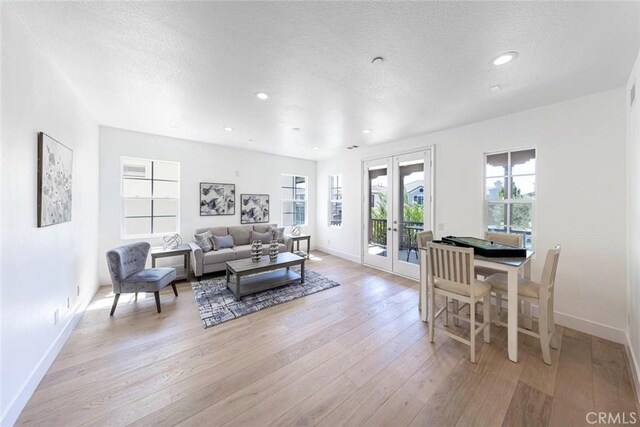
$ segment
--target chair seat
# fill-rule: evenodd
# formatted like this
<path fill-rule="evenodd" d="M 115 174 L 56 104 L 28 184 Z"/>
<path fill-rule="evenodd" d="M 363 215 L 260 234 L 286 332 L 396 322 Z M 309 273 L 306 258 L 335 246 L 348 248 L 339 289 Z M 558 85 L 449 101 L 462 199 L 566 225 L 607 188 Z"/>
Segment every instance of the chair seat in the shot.
<path fill-rule="evenodd" d="M 482 277 L 486 278 L 494 274 L 499 274 L 504 273 L 503 271 L 487 267 L 481 266 L 475 266 L 475 272 L 476 276 L 479 275 L 484 276 Z"/>
<path fill-rule="evenodd" d="M 122 292 L 154 292 L 158 291 L 175 280 L 176 276 L 176 270 L 173 268 L 150 268 L 134 273 L 126 277 L 122 282 Z"/>
<path fill-rule="evenodd" d="M 529 280 L 530 279 L 518 278 L 518 292 L 519 296 L 530 298 L 539 298 L 540 289 L 540 285 L 536 282 Z M 492 286 L 491 287 L 494 291 L 498 291 L 503 293 L 507 293 L 508 287 L 508 278 L 507 274 L 502 273 L 494 274 L 485 279 L 485 281 Z"/>
<path fill-rule="evenodd" d="M 470 296 L 470 286 L 459 283 L 452 282 L 434 277 L 434 287 L 442 290 L 465 296 Z M 476 293 L 475 297 L 479 297 L 491 291 L 491 286 L 483 281 L 478 280 L 474 279 L 475 281 L 475 287 Z"/>

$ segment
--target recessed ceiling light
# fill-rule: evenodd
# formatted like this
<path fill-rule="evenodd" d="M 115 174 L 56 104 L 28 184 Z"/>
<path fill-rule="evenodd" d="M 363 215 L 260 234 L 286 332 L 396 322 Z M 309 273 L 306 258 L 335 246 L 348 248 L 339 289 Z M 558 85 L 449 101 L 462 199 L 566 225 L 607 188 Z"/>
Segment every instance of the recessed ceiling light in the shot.
<path fill-rule="evenodd" d="M 224 130 L 229 132 L 233 131 L 233 128 L 229 127 L 225 127 Z"/>
<path fill-rule="evenodd" d="M 490 87 L 490 90 L 495 93 L 495 92 L 499 92 L 502 88 L 502 86 L 500 85 L 495 85 Z"/>
<path fill-rule="evenodd" d="M 319 147 L 315 146 L 314 148 L 313 146 L 313 150 L 318 150 Z"/>
<path fill-rule="evenodd" d="M 297 127 L 295 127 L 291 129 L 293 130 L 291 131 L 299 132 L 301 129 Z"/>
<path fill-rule="evenodd" d="M 249 139 L 248 141 L 249 143 L 253 143 L 254 141 L 254 139 Z"/>
<path fill-rule="evenodd" d="M 263 100 L 268 100 L 270 97 L 270 95 L 264 92 L 258 92 L 255 94 L 258 99 Z"/>
<path fill-rule="evenodd" d="M 503 65 L 513 60 L 518 56 L 518 52 L 514 51 L 509 51 L 511 52 L 506 52 L 498 56 L 492 60 L 493 65 L 494 65 L 498 66 Z"/>
<path fill-rule="evenodd" d="M 372 130 L 370 129 L 365 129 L 361 132 L 364 134 L 368 134 L 372 132 Z"/>

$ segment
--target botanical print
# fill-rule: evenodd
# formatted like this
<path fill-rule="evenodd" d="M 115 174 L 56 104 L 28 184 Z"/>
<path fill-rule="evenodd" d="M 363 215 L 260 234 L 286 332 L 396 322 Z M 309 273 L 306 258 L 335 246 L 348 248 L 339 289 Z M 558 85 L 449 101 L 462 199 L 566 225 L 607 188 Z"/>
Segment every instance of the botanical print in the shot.
<path fill-rule="evenodd" d="M 260 223 L 264 223 L 269 222 L 269 195 L 265 194 L 241 194 L 241 224 Z"/>
<path fill-rule="evenodd" d="M 203 216 L 228 215 L 235 215 L 235 184 L 204 183 L 200 183 L 200 215 Z"/>
<path fill-rule="evenodd" d="M 72 209 L 72 150 L 61 144 L 42 132 L 38 136 L 38 158 L 39 162 L 38 169 L 38 226 L 43 227 L 71 221 Z"/>

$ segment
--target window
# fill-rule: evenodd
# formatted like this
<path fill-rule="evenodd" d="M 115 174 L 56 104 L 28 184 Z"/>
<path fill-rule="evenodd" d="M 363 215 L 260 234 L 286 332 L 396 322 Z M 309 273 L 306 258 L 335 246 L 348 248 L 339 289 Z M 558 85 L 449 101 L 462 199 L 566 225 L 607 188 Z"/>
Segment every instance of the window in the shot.
<path fill-rule="evenodd" d="M 486 155 L 485 180 L 486 224 L 488 231 L 524 234 L 525 247 L 532 248 L 533 217 L 534 217 L 536 194 L 536 149 L 531 149 L 496 153 Z"/>
<path fill-rule="evenodd" d="M 122 168 L 121 172 L 122 182 L 122 235 L 127 238 L 154 236 L 178 232 L 179 188 L 180 164 L 175 162 L 159 161 L 135 158 L 127 158 L 123 157 L 121 162 Z"/>
<path fill-rule="evenodd" d="M 302 225 L 306 225 L 307 217 L 307 177 L 288 175 L 282 175 L 282 183 L 281 187 L 282 195 L 282 226 Z"/>
<path fill-rule="evenodd" d="M 342 179 L 340 175 L 331 175 L 329 178 L 329 226 L 340 227 L 342 223 Z"/>

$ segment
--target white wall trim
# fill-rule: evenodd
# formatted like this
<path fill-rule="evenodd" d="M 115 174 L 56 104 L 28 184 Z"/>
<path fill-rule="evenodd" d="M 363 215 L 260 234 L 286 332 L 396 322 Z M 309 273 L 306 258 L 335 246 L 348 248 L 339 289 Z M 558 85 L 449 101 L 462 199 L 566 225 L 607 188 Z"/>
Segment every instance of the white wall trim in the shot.
<path fill-rule="evenodd" d="M 626 334 L 624 330 L 617 329 L 610 326 L 588 320 L 563 313 L 555 312 L 555 323 L 559 325 L 611 341 L 621 344 L 626 344 Z"/>
<path fill-rule="evenodd" d="M 339 251 L 329 248 L 321 246 L 317 246 L 313 249 L 332 255 L 333 255 L 346 260 L 359 264 L 361 264 L 361 261 L 359 256 L 355 256 L 344 252 Z"/>
<path fill-rule="evenodd" d="M 84 313 L 100 287 L 96 287 L 95 291 L 89 295 L 85 300 L 78 304 L 66 323 L 56 338 L 45 353 L 31 373 L 19 392 L 8 405 L 5 411 L 0 417 L 0 426 L 10 426 L 15 424 L 19 416 L 57 356 Z"/>
<path fill-rule="evenodd" d="M 629 361 L 629 369 L 633 384 L 636 395 L 636 399 L 637 403 L 640 403 L 640 363 L 638 359 L 633 350 L 631 343 L 631 339 L 628 330 L 625 335 L 626 339 L 625 347 L 628 363 Z"/>

